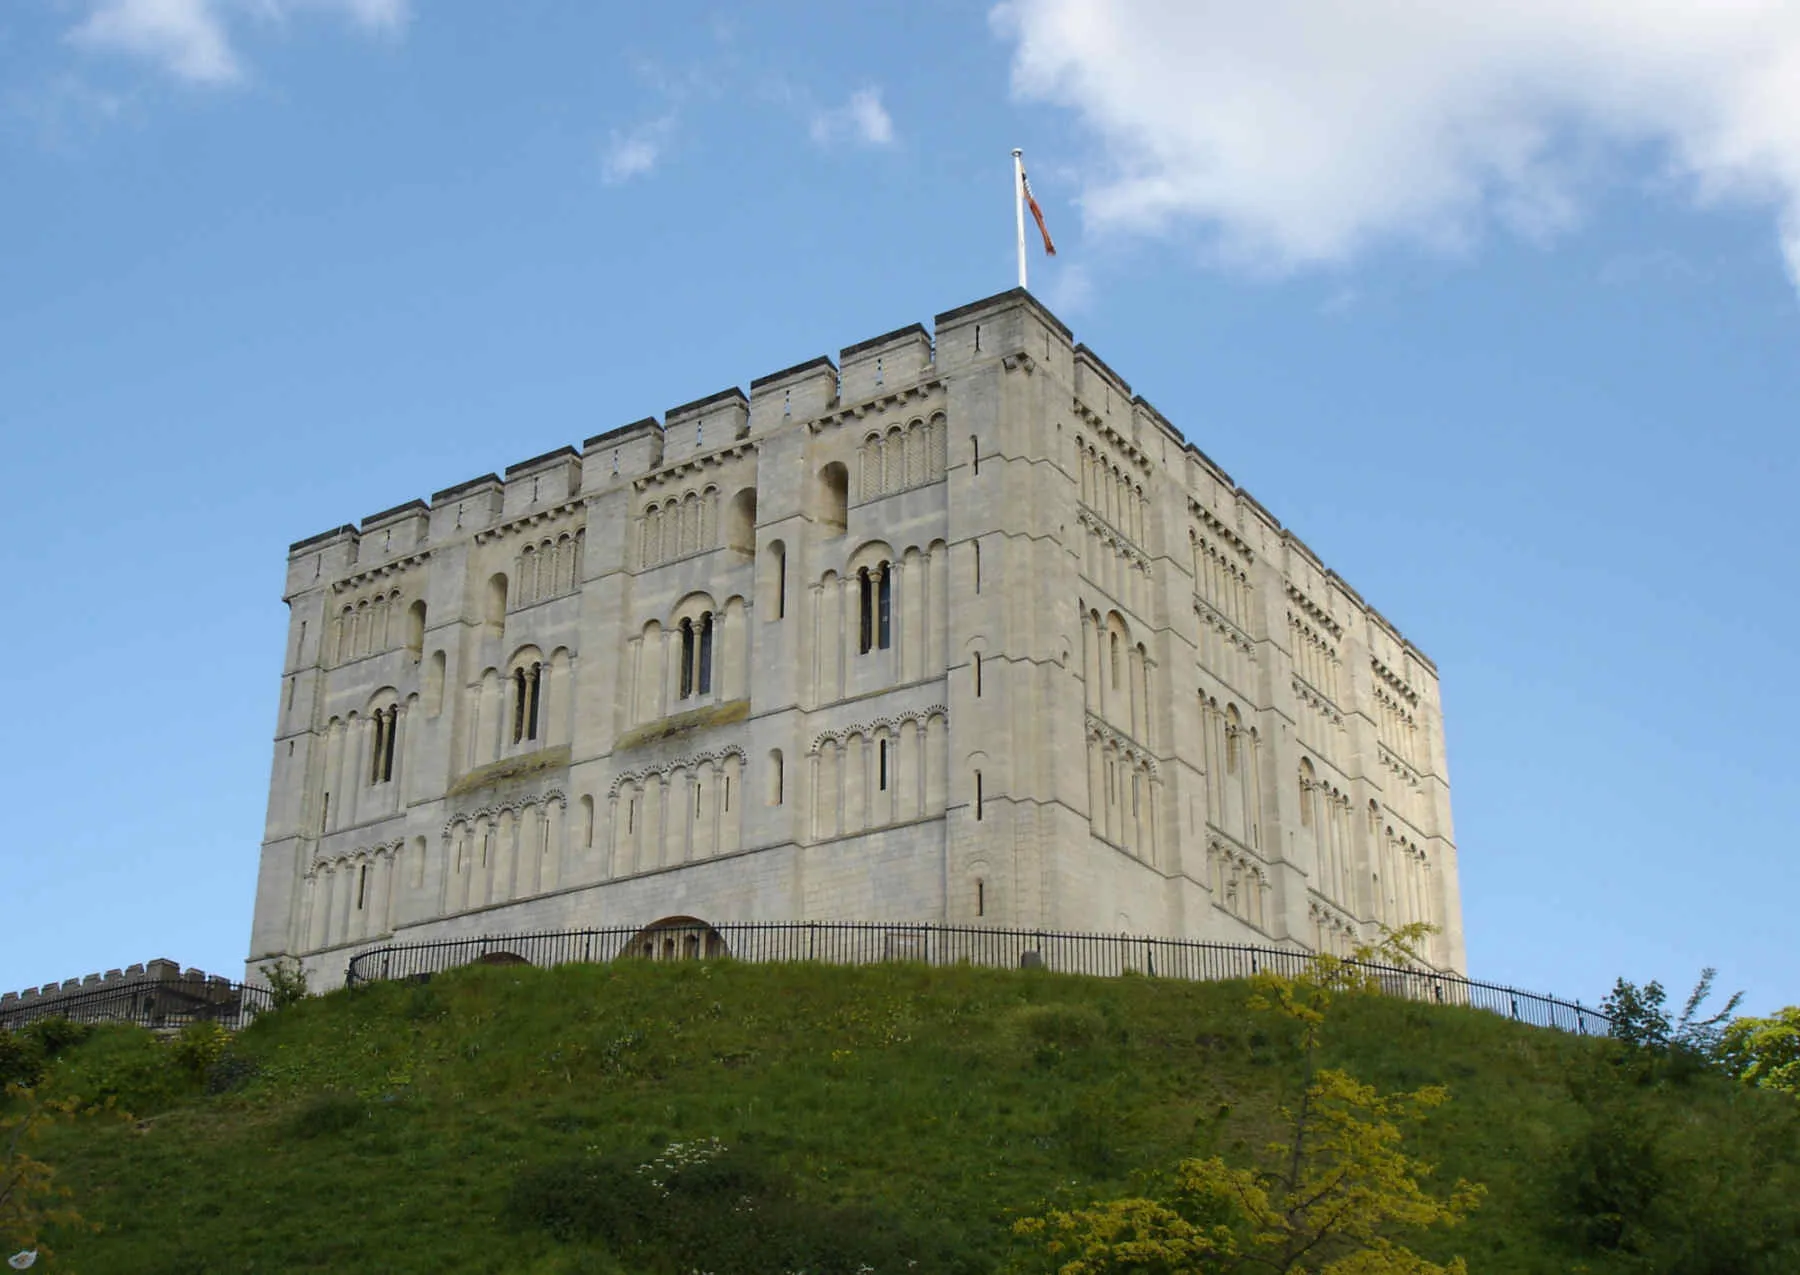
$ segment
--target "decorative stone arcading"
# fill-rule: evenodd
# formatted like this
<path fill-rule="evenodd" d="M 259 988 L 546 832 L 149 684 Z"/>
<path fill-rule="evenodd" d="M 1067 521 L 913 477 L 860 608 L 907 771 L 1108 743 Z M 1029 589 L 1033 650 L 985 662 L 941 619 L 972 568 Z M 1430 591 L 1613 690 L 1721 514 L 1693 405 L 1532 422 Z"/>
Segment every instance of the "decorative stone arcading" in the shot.
<path fill-rule="evenodd" d="M 1331 700 L 1314 688 L 1303 678 L 1296 676 L 1292 680 L 1292 687 L 1300 701 L 1315 710 L 1335 725 L 1342 727 L 1344 723 L 1344 717 Z"/>
<path fill-rule="evenodd" d="M 817 754 L 826 741 L 843 743 L 855 735 L 869 736 L 879 729 L 885 728 L 896 734 L 902 724 L 910 721 L 924 728 L 932 716 L 941 716 L 948 723 L 948 707 L 939 703 L 922 708 L 851 724 L 836 730 L 821 732 L 814 738 L 808 754 Z"/>
<path fill-rule="evenodd" d="M 1386 745 L 1378 742 L 1377 746 L 1379 758 L 1384 768 L 1397 776 L 1410 787 L 1417 788 L 1422 786 L 1423 778 L 1420 772 Z"/>
<path fill-rule="evenodd" d="M 404 837 L 320 856 L 315 859 L 304 875 L 311 880 L 322 870 L 361 863 L 373 863 L 383 855 L 397 855 L 404 846 Z"/>
<path fill-rule="evenodd" d="M 1316 896 L 1310 903 L 1310 913 L 1312 917 L 1340 924 L 1354 932 L 1357 923 L 1350 914 L 1331 902 Z"/>
<path fill-rule="evenodd" d="M 539 794 L 517 798 L 503 802 L 487 804 L 473 810 L 454 814 L 443 824 L 442 834 L 448 836 L 458 823 L 472 822 L 477 819 L 485 817 L 491 820 L 504 813 L 521 813 L 526 809 L 540 805 L 546 806 L 553 800 L 567 809 L 566 793 L 560 788 L 550 788 Z"/>
<path fill-rule="evenodd" d="M 1307 595 L 1289 581 L 1285 586 L 1286 595 L 1295 606 L 1302 611 L 1311 619 L 1329 631 L 1335 640 L 1341 640 L 1344 631 L 1342 625 Z"/>
<path fill-rule="evenodd" d="M 577 497 L 556 505 L 527 512 L 507 521 L 477 532 L 474 538 L 476 544 L 481 545 L 507 538 L 543 523 L 553 521 L 564 516 L 583 513 L 587 503 L 585 498 Z M 568 529 L 572 532 L 576 527 L 585 525 L 585 519 L 579 523 L 572 524 Z"/>
<path fill-rule="evenodd" d="M 1136 568 L 1148 572 L 1151 564 L 1149 556 L 1125 533 L 1118 529 L 1088 506 L 1084 504 L 1078 507 L 1077 516 L 1078 523 L 1091 529 L 1116 552 L 1129 558 Z"/>
<path fill-rule="evenodd" d="M 815 434 L 825 429 L 838 426 L 848 421 L 862 418 L 872 412 L 882 412 L 891 406 L 903 405 L 914 399 L 925 399 L 935 392 L 944 388 L 945 382 L 940 379 L 928 379 L 907 387 L 888 391 L 854 404 L 840 406 L 805 423 L 808 432 Z"/>
<path fill-rule="evenodd" d="M 1152 459 L 1138 447 L 1135 442 L 1115 429 L 1106 418 L 1089 407 L 1078 398 L 1072 398 L 1072 409 L 1074 415 L 1126 456 L 1142 473 L 1149 474 L 1152 470 Z"/>
<path fill-rule="evenodd" d="M 1086 736 L 1089 740 L 1111 746 L 1134 764 L 1142 766 L 1151 777 L 1158 776 L 1158 766 L 1156 760 L 1145 747 L 1090 712 L 1086 717 Z"/>
<path fill-rule="evenodd" d="M 730 461 L 742 456 L 756 455 L 760 447 L 755 440 L 744 439 L 707 452 L 689 457 L 633 480 L 633 489 L 640 493 L 662 487 L 695 474 L 722 468 Z"/>
<path fill-rule="evenodd" d="M 1225 637 L 1229 643 L 1250 659 L 1255 660 L 1255 644 L 1248 634 L 1196 593 L 1193 598 L 1194 608 L 1201 620 Z"/>
<path fill-rule="evenodd" d="M 1415 707 L 1420 703 L 1419 693 L 1379 659 L 1371 658 L 1371 671 L 1411 705 Z"/>
<path fill-rule="evenodd" d="M 426 566 L 431 556 L 430 549 L 423 549 L 388 561 L 332 582 L 330 588 L 334 596 L 357 590 L 372 582 L 403 575 L 415 567 Z"/>
<path fill-rule="evenodd" d="M 1188 504 L 1190 513 L 1214 534 L 1225 541 L 1250 564 L 1256 557 L 1251 546 L 1236 530 L 1221 519 L 1211 510 L 1189 495 Z"/>
<path fill-rule="evenodd" d="M 742 748 L 734 744 L 719 748 L 676 758 L 664 763 L 645 766 L 623 771 L 615 777 L 608 791 L 609 798 L 617 798 L 621 789 L 627 782 L 639 784 L 652 777 L 668 778 L 677 772 L 696 769 L 703 765 L 719 766 L 729 758 L 736 757 L 742 765 L 747 758 Z"/>

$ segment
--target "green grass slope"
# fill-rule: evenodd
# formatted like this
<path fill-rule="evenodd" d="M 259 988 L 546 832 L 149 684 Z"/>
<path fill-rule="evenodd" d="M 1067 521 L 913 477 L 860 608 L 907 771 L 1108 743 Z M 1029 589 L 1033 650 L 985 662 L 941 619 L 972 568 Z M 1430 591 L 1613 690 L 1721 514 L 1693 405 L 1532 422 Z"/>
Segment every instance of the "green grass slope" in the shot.
<path fill-rule="evenodd" d="M 624 962 L 610 966 L 464 969 L 424 985 L 384 984 L 314 999 L 261 1021 L 236 1039 L 207 1087 L 170 1076 L 169 1047 L 134 1029 L 106 1028 L 59 1056 L 42 1082 L 47 1091 L 118 1099 L 135 1117 L 57 1128 L 41 1146 L 98 1234 L 55 1236 L 54 1270 L 137 1275 L 348 1270 L 399 1273 L 848 1270 L 995 1271 L 1020 1258 L 1009 1224 L 1038 1209 L 1150 1188 L 1184 1154 L 1217 1152 L 1235 1160 L 1267 1138 L 1293 1063 L 1245 1006 L 1248 987 L 897 965 L 863 968 Z M 1468 1225 L 1416 1243 L 1434 1258 L 1460 1253 L 1480 1272 L 1794 1271 L 1800 1134 L 1793 1103 L 1703 1074 L 1676 1075 L 1620 1065 L 1614 1044 L 1521 1027 L 1477 1011 L 1358 997 L 1335 1010 L 1325 1061 L 1387 1089 L 1443 1082 L 1454 1097 L 1416 1137 L 1444 1185 L 1461 1176 L 1488 1184 L 1488 1200 Z"/>

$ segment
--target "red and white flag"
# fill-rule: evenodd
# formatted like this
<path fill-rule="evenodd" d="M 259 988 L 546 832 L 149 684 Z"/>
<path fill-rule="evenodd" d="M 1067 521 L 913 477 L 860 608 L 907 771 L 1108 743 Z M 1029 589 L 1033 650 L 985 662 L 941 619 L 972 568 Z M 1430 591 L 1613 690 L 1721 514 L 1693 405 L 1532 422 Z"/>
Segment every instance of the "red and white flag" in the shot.
<path fill-rule="evenodd" d="M 1051 256 L 1056 255 L 1056 249 L 1047 228 L 1042 210 L 1032 193 L 1028 180 L 1022 167 L 1020 168 L 1020 179 L 1023 196 L 1041 234 L 1045 253 Z"/>

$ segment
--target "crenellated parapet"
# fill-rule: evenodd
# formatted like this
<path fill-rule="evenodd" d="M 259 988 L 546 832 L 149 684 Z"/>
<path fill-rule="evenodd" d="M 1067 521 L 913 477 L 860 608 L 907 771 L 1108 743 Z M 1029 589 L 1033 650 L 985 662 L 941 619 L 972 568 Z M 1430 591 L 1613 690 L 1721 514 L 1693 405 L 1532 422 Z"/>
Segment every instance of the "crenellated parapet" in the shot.
<path fill-rule="evenodd" d="M 176 962 L 159 958 L 148 962 L 67 979 L 0 995 L 0 1015 L 12 1008 L 30 1006 L 37 1012 L 68 998 L 112 991 L 128 992 L 168 986 L 179 986 L 191 989 L 229 987 L 232 980 L 225 976 L 209 974 L 197 968 L 182 969 Z"/>

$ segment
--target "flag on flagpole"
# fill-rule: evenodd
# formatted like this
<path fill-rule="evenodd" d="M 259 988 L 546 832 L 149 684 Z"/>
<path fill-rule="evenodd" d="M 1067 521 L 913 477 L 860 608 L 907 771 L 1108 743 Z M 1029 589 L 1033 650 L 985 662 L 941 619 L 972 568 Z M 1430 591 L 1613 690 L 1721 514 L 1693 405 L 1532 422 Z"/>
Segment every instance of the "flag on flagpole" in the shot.
<path fill-rule="evenodd" d="M 1023 196 L 1041 234 L 1046 255 L 1056 256 L 1056 249 L 1047 228 L 1041 208 L 1033 195 L 1023 168 L 1020 169 L 1020 179 Z"/>

